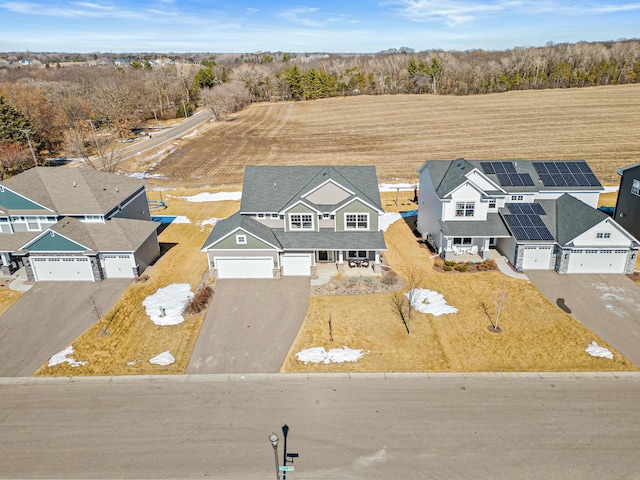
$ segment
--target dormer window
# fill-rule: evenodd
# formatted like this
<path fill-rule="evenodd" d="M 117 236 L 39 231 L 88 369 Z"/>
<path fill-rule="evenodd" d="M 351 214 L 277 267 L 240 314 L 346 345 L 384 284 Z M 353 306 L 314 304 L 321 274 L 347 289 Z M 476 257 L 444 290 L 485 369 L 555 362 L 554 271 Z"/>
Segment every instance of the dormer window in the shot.
<path fill-rule="evenodd" d="M 313 225 L 313 214 L 290 214 L 290 230 L 313 230 L 314 226 Z"/>

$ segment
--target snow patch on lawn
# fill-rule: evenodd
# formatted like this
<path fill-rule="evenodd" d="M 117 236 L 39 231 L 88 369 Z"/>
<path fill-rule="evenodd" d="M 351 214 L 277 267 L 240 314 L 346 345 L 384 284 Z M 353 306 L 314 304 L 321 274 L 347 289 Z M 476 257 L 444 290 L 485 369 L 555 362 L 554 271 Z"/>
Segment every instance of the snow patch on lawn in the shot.
<path fill-rule="evenodd" d="M 592 356 L 604 358 L 613 359 L 613 355 L 611 351 L 604 347 L 598 346 L 596 342 L 592 341 L 586 349 L 585 351 Z"/>
<path fill-rule="evenodd" d="M 212 193 L 204 192 L 196 195 L 185 197 L 176 197 L 190 202 L 194 202 L 199 203 L 203 202 L 230 201 L 237 201 L 241 200 L 242 192 L 224 192 Z"/>
<path fill-rule="evenodd" d="M 151 174 L 147 172 L 137 172 L 129 175 L 132 178 L 139 179 L 160 178 L 166 178 L 164 175 L 160 174 Z"/>
<path fill-rule="evenodd" d="M 438 292 L 425 289 L 415 289 L 405 294 L 410 300 L 413 296 L 413 306 L 417 311 L 437 316 L 445 314 L 457 313 L 458 309 L 448 304 L 444 298 L 443 294 L 438 293 Z"/>
<path fill-rule="evenodd" d="M 189 138 L 194 136 L 198 134 L 198 130 L 197 129 L 192 132 L 188 134 L 182 136 L 184 137 L 181 138 Z"/>
<path fill-rule="evenodd" d="M 65 349 L 55 354 L 49 359 L 48 366 L 54 366 L 63 363 L 69 363 L 73 367 L 77 367 L 88 363 L 85 361 L 78 361 L 71 357 L 67 357 L 74 352 L 73 346 L 70 346 Z"/>
<path fill-rule="evenodd" d="M 402 219 L 400 213 L 394 212 L 387 212 L 379 217 L 379 229 L 384 232 L 388 229 L 391 224 L 398 220 Z"/>
<path fill-rule="evenodd" d="M 355 362 L 370 352 L 364 352 L 360 349 L 352 349 L 344 345 L 342 348 L 337 348 L 331 349 L 327 352 L 324 347 L 315 347 L 302 350 L 296 354 L 297 359 L 305 363 L 323 363 L 327 364 L 332 363 Z"/>
<path fill-rule="evenodd" d="M 184 320 L 182 313 L 184 309 L 193 296 L 190 285 L 186 283 L 175 283 L 159 289 L 155 293 L 147 297 L 143 300 L 142 304 L 146 309 L 146 313 L 155 324 L 161 326 L 176 325 L 182 323 Z M 164 310 L 164 316 L 162 316 L 162 310 Z"/>
<path fill-rule="evenodd" d="M 218 218 L 211 218 L 203 220 L 197 224 L 202 227 L 210 225 L 211 226 L 215 226 L 216 224 L 220 219 Z"/>
<path fill-rule="evenodd" d="M 188 217 L 184 216 L 176 216 L 174 220 L 170 223 L 179 224 L 189 224 L 192 222 L 191 221 Z"/>
<path fill-rule="evenodd" d="M 168 351 L 166 351 L 154 357 L 149 360 L 150 363 L 163 366 L 169 365 L 175 362 L 175 357 Z"/>

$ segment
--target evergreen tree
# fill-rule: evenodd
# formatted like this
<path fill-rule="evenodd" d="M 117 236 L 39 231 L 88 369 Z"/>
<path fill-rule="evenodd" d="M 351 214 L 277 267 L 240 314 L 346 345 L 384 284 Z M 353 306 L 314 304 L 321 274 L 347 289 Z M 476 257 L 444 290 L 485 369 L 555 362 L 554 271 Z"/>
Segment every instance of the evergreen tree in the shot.
<path fill-rule="evenodd" d="M 24 131 L 28 129 L 33 149 L 37 150 L 40 144 L 37 133 L 33 128 L 28 120 L 27 116 L 7 103 L 4 97 L 0 95 L 0 143 L 7 143 L 5 144 L 16 143 L 28 148 L 28 142 Z"/>

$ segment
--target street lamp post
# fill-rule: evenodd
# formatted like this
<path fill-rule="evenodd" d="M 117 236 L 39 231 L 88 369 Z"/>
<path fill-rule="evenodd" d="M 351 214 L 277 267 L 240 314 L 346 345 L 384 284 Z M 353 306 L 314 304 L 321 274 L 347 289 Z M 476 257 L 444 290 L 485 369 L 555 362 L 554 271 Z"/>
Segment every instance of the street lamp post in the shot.
<path fill-rule="evenodd" d="M 280 480 L 279 464 L 278 460 L 277 449 L 279 438 L 277 434 L 273 433 L 269 436 L 269 440 L 273 447 L 275 463 L 276 477 L 277 480 Z"/>
<path fill-rule="evenodd" d="M 32 145 L 29 134 L 30 129 L 22 129 L 21 131 L 25 134 L 27 139 L 29 148 L 33 158 L 35 166 L 37 167 L 38 165 L 37 161 Z"/>

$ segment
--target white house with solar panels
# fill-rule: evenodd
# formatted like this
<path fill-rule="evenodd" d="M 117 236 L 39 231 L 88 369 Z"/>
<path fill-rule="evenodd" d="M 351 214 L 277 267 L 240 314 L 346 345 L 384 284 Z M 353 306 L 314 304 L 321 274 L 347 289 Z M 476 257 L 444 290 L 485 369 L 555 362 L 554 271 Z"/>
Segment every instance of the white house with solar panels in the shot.
<path fill-rule="evenodd" d="M 585 161 L 476 161 L 461 159 L 450 161 L 425 161 L 419 169 L 419 203 L 417 228 L 424 240 L 445 259 L 452 260 L 464 253 L 477 254 L 481 260 L 490 258 L 492 249 L 505 256 L 517 270 L 554 270 L 560 273 L 632 273 L 640 245 L 639 241 L 607 215 L 597 209 L 599 194 L 604 189 Z"/>

